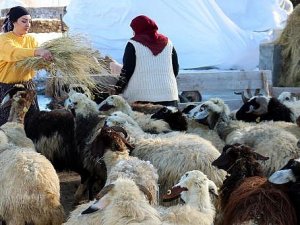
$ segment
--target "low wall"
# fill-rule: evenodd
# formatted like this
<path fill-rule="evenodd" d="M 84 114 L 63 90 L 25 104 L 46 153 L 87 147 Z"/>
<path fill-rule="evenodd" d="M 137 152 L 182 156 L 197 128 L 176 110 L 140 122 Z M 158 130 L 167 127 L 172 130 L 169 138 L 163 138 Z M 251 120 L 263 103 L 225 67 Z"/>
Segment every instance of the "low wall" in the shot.
<path fill-rule="evenodd" d="M 42 18 L 55 19 L 59 19 L 61 15 L 63 15 L 62 16 L 66 14 L 66 6 L 62 7 L 46 7 L 32 8 L 28 7 L 26 8 L 29 12 L 32 18 Z M 2 9 L 0 12 L 0 17 L 5 17 L 9 10 L 10 9 Z"/>

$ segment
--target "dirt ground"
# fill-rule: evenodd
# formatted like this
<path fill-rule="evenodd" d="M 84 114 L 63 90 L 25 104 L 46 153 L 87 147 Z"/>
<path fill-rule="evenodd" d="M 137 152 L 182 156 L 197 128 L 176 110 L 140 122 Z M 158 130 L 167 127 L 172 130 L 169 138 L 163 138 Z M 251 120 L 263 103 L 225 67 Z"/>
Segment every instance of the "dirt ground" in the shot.
<path fill-rule="evenodd" d="M 59 172 L 58 175 L 60 180 L 61 196 L 61 202 L 65 210 L 66 215 L 68 216 L 71 211 L 75 208 L 74 201 L 74 195 L 80 183 L 80 177 L 77 173 L 73 172 Z"/>

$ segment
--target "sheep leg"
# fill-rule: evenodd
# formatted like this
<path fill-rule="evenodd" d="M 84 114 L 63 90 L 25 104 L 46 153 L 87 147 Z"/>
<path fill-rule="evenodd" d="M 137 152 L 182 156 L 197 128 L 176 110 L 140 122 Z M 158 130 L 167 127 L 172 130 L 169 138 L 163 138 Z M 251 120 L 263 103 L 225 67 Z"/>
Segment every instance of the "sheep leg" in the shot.
<path fill-rule="evenodd" d="M 86 181 L 85 182 L 80 184 L 77 189 L 74 196 L 75 197 L 74 204 L 78 205 L 87 189 L 88 183 L 87 185 L 88 180 Z"/>

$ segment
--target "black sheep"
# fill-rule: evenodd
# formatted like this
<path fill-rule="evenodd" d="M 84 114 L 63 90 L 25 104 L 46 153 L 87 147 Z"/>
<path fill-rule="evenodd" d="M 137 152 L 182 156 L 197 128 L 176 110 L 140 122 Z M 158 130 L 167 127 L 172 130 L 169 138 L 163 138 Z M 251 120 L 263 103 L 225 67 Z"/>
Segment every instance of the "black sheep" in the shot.
<path fill-rule="evenodd" d="M 186 131 L 188 127 L 187 121 L 185 116 L 181 111 L 176 108 L 172 107 L 164 107 L 162 108 L 151 116 L 152 119 L 159 119 L 163 120 L 168 123 L 171 129 L 177 131 Z"/>

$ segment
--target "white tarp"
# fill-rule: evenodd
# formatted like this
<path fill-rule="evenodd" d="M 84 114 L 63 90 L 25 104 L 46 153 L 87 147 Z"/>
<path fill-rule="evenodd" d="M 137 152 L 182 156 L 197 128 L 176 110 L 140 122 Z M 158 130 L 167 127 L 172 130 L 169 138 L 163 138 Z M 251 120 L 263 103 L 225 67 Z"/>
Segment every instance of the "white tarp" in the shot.
<path fill-rule="evenodd" d="M 265 30 L 277 29 L 287 17 L 287 12 L 281 9 L 278 0 L 238 0 L 242 3 L 238 4 L 236 0 L 231 0 L 231 4 L 226 5 L 225 2 L 230 2 L 230 0 L 190 0 L 120 0 L 116 1 L 110 0 L 72 0 L 67 7 L 67 13 L 64 19 L 70 29 L 71 34 L 81 33 L 86 34 L 93 44 L 102 54 L 111 56 L 116 60 L 121 63 L 124 49 L 128 39 L 132 36 L 132 31 L 129 25 L 132 19 L 137 16 L 143 14 L 149 16 L 157 22 L 160 32 L 169 37 L 173 42 L 178 54 L 181 69 L 214 66 L 224 69 L 253 69 L 258 65 L 259 49 L 259 42 L 272 38 L 270 32 L 252 32 L 253 25 L 246 26 L 252 23 L 254 19 L 264 25 L 260 26 Z M 243 25 L 243 29 L 233 22 L 234 9 L 236 14 L 244 15 L 243 20 L 239 26 Z M 245 6 L 251 7 L 251 17 L 247 18 L 248 15 L 245 10 Z M 285 17 L 277 17 L 276 9 L 280 9 L 280 15 L 285 13 Z M 264 11 L 259 10 L 256 14 L 255 9 L 259 5 Z M 223 6 L 223 11 L 219 6 Z M 227 16 L 232 16 L 232 20 Z"/>

